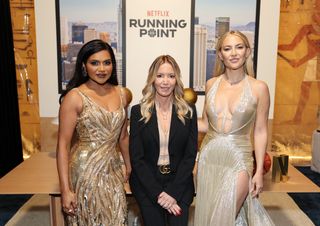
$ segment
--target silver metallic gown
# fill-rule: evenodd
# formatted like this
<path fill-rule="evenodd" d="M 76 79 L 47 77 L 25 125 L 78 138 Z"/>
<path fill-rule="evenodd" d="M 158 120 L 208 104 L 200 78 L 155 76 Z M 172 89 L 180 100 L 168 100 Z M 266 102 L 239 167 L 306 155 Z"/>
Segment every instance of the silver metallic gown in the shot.
<path fill-rule="evenodd" d="M 123 184 L 123 177 L 120 158 L 116 148 L 123 123 L 125 119 L 125 111 L 122 104 L 122 95 L 121 98 L 121 106 L 118 110 L 111 112 L 100 106 L 89 97 L 78 89 L 77 90 L 82 98 L 83 104 L 83 110 L 77 120 L 76 133 L 77 131 L 77 138 L 75 143 L 72 147 L 70 155 L 69 174 L 69 179 L 73 189 L 77 197 L 78 209 L 76 217 L 67 217 L 68 225 L 89 226 L 118 226 L 127 225 L 127 214 L 126 199 Z"/>
<path fill-rule="evenodd" d="M 236 181 L 239 173 L 244 171 L 248 173 L 250 179 L 249 188 L 251 182 L 253 167 L 252 147 L 251 143 L 250 136 L 255 120 L 257 104 L 252 92 L 248 77 L 244 78 L 242 93 L 240 94 L 240 99 L 236 106 L 231 118 L 217 113 L 215 109 L 215 98 L 222 76 L 219 76 L 207 94 L 206 98 L 207 102 L 205 106 L 209 122 L 209 130 L 204 139 L 202 145 L 198 164 L 197 187 L 196 205 L 195 214 L 195 226 L 232 226 L 236 225 L 265 226 L 274 225 L 264 208 L 262 207 L 257 198 L 253 198 L 249 193 L 239 213 L 236 217 Z"/>

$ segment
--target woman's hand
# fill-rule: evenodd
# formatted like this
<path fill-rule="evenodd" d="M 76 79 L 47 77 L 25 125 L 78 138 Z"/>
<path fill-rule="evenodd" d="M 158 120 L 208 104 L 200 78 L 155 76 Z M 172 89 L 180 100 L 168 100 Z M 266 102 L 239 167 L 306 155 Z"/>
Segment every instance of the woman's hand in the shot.
<path fill-rule="evenodd" d="M 158 204 L 164 208 L 166 209 L 170 209 L 173 205 L 177 203 L 176 200 L 165 192 L 161 192 L 159 196 L 158 197 Z"/>
<path fill-rule="evenodd" d="M 182 213 L 182 209 L 177 205 L 179 204 L 175 204 L 173 205 L 169 208 L 167 210 L 170 214 L 174 214 L 176 216 L 180 216 Z"/>
<path fill-rule="evenodd" d="M 68 191 L 67 192 L 63 192 L 61 195 L 61 197 L 62 211 L 71 216 L 74 216 L 77 210 L 77 205 L 76 196 L 74 192 Z"/>
<path fill-rule="evenodd" d="M 263 173 L 261 173 L 257 172 L 257 174 L 256 172 L 252 179 L 252 186 L 251 191 L 250 191 L 253 197 L 258 197 L 261 192 L 262 194 L 263 188 Z"/>
<path fill-rule="evenodd" d="M 125 181 L 123 182 L 127 183 L 130 177 L 132 170 L 131 165 L 127 166 L 126 167 L 125 174 L 124 175 L 124 179 Z"/>
<path fill-rule="evenodd" d="M 177 203 L 176 200 L 165 192 L 162 192 L 158 197 L 158 204 L 162 206 L 165 209 L 171 214 L 175 214 L 173 215 L 178 216 L 182 214 L 182 210 Z"/>

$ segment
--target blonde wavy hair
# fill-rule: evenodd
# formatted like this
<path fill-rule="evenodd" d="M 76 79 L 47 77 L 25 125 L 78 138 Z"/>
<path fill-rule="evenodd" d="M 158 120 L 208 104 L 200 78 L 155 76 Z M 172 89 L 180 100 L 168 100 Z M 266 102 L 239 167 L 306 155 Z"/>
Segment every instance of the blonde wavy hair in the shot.
<path fill-rule="evenodd" d="M 233 35 L 238 37 L 243 41 L 246 48 L 250 49 L 250 53 L 246 60 L 244 64 L 244 72 L 250 76 L 254 77 L 254 71 L 253 66 L 252 53 L 251 49 L 250 44 L 247 37 L 242 33 L 239 31 L 232 30 L 228 32 L 227 32 L 219 38 L 219 39 L 216 46 L 216 59 L 215 64 L 213 77 L 215 77 L 225 73 L 226 68 L 223 62 L 220 58 L 218 52 L 221 52 L 222 45 L 227 36 Z"/>
<path fill-rule="evenodd" d="M 149 69 L 147 81 L 145 86 L 142 91 L 143 97 L 140 102 L 142 119 L 146 124 L 150 120 L 152 112 L 155 106 L 155 102 L 156 90 L 154 86 L 154 83 L 160 66 L 165 63 L 169 63 L 173 68 L 176 80 L 176 84 L 173 93 L 173 103 L 179 119 L 184 123 L 187 116 L 188 112 L 190 112 L 190 117 L 192 117 L 192 109 L 184 99 L 183 97 L 184 93 L 183 91 L 184 89 L 183 84 L 181 80 L 181 72 L 179 67 L 177 63 L 174 58 L 169 55 L 161 55 L 154 60 Z"/>

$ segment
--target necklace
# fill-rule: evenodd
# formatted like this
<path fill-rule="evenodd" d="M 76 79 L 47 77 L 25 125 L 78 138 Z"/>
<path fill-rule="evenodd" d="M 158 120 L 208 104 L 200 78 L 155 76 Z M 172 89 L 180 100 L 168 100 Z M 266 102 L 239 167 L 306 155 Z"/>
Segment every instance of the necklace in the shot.
<path fill-rule="evenodd" d="M 233 86 L 241 82 L 245 77 L 245 75 L 243 75 L 239 80 L 235 81 L 229 81 L 227 76 L 225 76 L 225 80 L 232 86 Z"/>
<path fill-rule="evenodd" d="M 159 111 L 161 115 L 163 120 L 167 120 L 168 119 L 168 115 L 169 111 L 164 112 L 159 109 Z"/>
<path fill-rule="evenodd" d="M 169 117 L 168 116 L 172 109 L 172 104 L 170 104 L 169 110 L 165 111 L 162 111 L 159 105 L 159 103 L 156 103 L 157 110 L 160 114 L 162 119 L 166 121 L 166 119 L 167 121 Z"/>
<path fill-rule="evenodd" d="M 170 114 L 172 111 L 172 104 L 170 104 L 170 106 L 169 110 L 165 111 L 165 112 L 160 109 L 159 103 L 156 103 L 157 113 L 158 116 L 161 120 L 158 121 L 161 129 L 166 137 L 169 131 L 171 119 L 171 114 Z"/>
<path fill-rule="evenodd" d="M 169 119 L 168 121 L 168 113 L 169 111 L 166 112 L 166 114 L 164 114 L 160 111 L 159 110 L 158 116 L 162 116 L 160 118 L 163 120 L 158 120 L 158 121 L 160 128 L 164 135 L 166 137 L 169 131 L 170 121 Z"/>

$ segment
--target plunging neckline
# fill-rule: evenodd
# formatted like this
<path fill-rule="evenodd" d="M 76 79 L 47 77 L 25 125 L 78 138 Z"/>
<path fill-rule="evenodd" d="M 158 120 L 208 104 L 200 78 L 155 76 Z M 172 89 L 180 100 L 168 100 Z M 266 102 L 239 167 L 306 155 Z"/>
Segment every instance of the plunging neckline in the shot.
<path fill-rule="evenodd" d="M 99 108 L 104 110 L 105 112 L 110 114 L 115 113 L 121 110 L 122 110 L 122 102 L 121 93 L 120 95 L 120 104 L 118 108 L 116 110 L 112 111 L 109 110 L 104 107 L 95 101 L 94 101 L 92 97 L 91 97 L 87 94 L 83 92 L 83 91 L 78 88 L 79 91 L 95 105 Z M 121 90 L 119 91 L 121 92 Z"/>
<path fill-rule="evenodd" d="M 235 106 L 233 110 L 232 108 L 232 111 L 228 111 L 228 112 L 231 117 L 232 118 L 237 111 L 242 101 L 245 91 L 245 90 L 247 83 L 247 74 L 243 80 L 244 83 L 242 89 L 239 100 L 237 102 L 234 106 Z M 222 78 L 223 78 L 221 74 L 221 78 L 220 76 L 219 81 L 215 81 L 218 82 L 216 86 L 217 86 L 213 97 L 214 102 L 213 103 L 213 110 L 216 116 L 219 117 L 220 117 L 220 113 L 221 114 L 225 115 L 224 110 L 226 109 L 223 109 L 223 111 L 218 112 L 216 107 L 216 103 L 217 99 L 216 100 L 216 95 L 220 86 Z M 229 109 L 229 106 L 226 107 Z"/>

